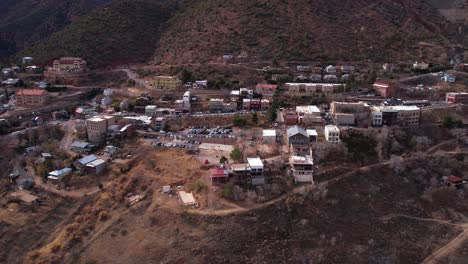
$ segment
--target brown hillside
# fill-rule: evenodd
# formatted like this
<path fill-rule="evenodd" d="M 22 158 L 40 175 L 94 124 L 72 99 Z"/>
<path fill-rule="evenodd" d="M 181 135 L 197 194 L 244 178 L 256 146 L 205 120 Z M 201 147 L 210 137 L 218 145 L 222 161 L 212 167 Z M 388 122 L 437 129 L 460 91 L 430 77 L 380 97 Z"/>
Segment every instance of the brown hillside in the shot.
<path fill-rule="evenodd" d="M 252 58 L 264 59 L 345 60 L 371 59 L 377 61 L 393 60 L 415 58 L 418 47 L 417 43 L 423 40 L 427 41 L 442 40 L 440 27 L 445 21 L 435 10 L 422 1 L 390 0 L 364 0 L 360 1 L 324 0 L 301 0 L 297 1 L 269 0 L 252 1 L 242 0 L 225 1 L 217 0 L 196 1 L 173 17 L 168 23 L 168 28 L 162 35 L 155 54 L 155 63 L 203 62 L 216 60 L 225 53 L 239 54 L 243 50 Z"/>

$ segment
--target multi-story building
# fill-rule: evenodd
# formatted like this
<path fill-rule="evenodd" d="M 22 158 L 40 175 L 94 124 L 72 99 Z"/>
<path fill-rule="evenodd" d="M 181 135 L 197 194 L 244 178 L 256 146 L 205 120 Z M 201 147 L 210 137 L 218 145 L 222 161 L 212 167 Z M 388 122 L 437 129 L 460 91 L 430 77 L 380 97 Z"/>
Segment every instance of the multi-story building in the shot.
<path fill-rule="evenodd" d="M 313 164 L 314 165 L 312 156 L 312 152 L 308 155 L 291 155 L 289 160 L 291 168 L 290 168 L 292 176 L 294 177 L 296 183 L 314 183 L 313 176 L 314 168 Z"/>
<path fill-rule="evenodd" d="M 324 95 L 324 96 L 328 96 L 332 95 L 336 91 L 341 90 L 344 86 L 341 84 L 319 83 L 285 83 L 285 94 L 293 96 L 307 96 L 316 97 Z"/>
<path fill-rule="evenodd" d="M 175 100 L 174 103 L 174 107 L 176 112 L 183 112 L 184 110 L 184 101 L 182 100 Z"/>
<path fill-rule="evenodd" d="M 385 98 L 388 97 L 392 96 L 394 93 L 394 88 L 392 83 L 388 81 L 377 81 L 373 84 L 373 88 L 375 92 L 375 94 Z"/>
<path fill-rule="evenodd" d="M 263 96 L 263 98 L 272 98 L 278 88 L 278 85 L 265 83 L 260 83 L 256 85 L 256 93 L 264 95 Z"/>
<path fill-rule="evenodd" d="M 379 108 L 372 108 L 371 115 L 371 125 L 374 126 L 382 126 L 383 122 L 383 115 Z"/>
<path fill-rule="evenodd" d="M 269 100 L 263 99 L 243 99 L 242 103 L 242 107 L 244 110 L 251 111 L 265 110 L 269 108 Z"/>
<path fill-rule="evenodd" d="M 49 99 L 49 95 L 47 91 L 38 89 L 21 89 L 16 92 L 16 105 L 19 106 L 39 106 L 44 105 L 47 103 Z"/>
<path fill-rule="evenodd" d="M 375 126 L 383 125 L 390 126 L 418 126 L 420 122 L 420 108 L 416 106 L 388 106 L 386 107 L 374 107 L 372 110 L 372 125 Z"/>
<path fill-rule="evenodd" d="M 86 126 L 87 130 L 88 138 L 89 141 L 96 144 L 100 144 L 104 142 L 106 138 L 108 128 L 117 124 L 117 120 L 114 116 L 106 115 L 101 115 L 103 116 L 98 116 L 92 117 L 86 120 Z"/>
<path fill-rule="evenodd" d="M 190 91 L 186 91 L 183 96 L 183 108 L 184 112 L 190 112 L 191 108 L 191 99 L 192 97 Z"/>
<path fill-rule="evenodd" d="M 213 98 L 209 100 L 208 108 L 211 113 L 223 112 L 223 106 L 224 100 L 222 99 L 217 98 Z"/>
<path fill-rule="evenodd" d="M 152 118 L 151 126 L 153 130 L 158 131 L 164 130 L 165 128 L 166 123 L 167 119 L 164 117 L 156 117 Z"/>
<path fill-rule="evenodd" d="M 446 96 L 446 102 L 451 103 L 455 103 L 468 104 L 468 93 L 461 92 L 459 93 L 447 93 Z"/>
<path fill-rule="evenodd" d="M 254 185 L 261 185 L 265 184 L 264 169 L 264 165 L 261 159 L 257 157 L 258 158 L 247 158 L 247 162 L 250 170 L 251 182 Z"/>
<path fill-rule="evenodd" d="M 336 121 L 337 125 L 351 125 L 362 124 L 367 125 L 369 119 L 370 111 L 369 106 L 362 102 L 353 103 L 351 102 L 332 102 L 330 105 L 330 110 Z"/>
<path fill-rule="evenodd" d="M 157 88 L 164 89 L 174 89 L 182 85 L 182 81 L 176 77 L 172 76 L 156 76 L 153 80 L 153 86 Z"/>
<path fill-rule="evenodd" d="M 149 105 L 145 106 L 145 114 L 149 116 L 153 116 L 156 115 L 157 107 L 156 105 Z"/>
<path fill-rule="evenodd" d="M 235 102 L 231 102 L 225 103 L 223 99 L 211 98 L 208 105 L 208 108 L 211 113 L 224 112 L 233 112 L 237 110 L 237 103 Z"/>
<path fill-rule="evenodd" d="M 340 143 L 340 131 L 337 126 L 333 125 L 329 125 L 325 126 L 325 137 L 326 141 L 333 144 L 337 144 Z"/>
<path fill-rule="evenodd" d="M 87 130 L 88 138 L 89 141 L 95 144 L 100 144 L 104 142 L 106 138 L 107 128 L 107 121 L 105 118 L 96 116 L 97 117 L 93 117 L 86 120 L 86 126 Z"/>
<path fill-rule="evenodd" d="M 81 72 L 86 71 L 87 67 L 87 62 L 81 58 L 73 57 L 63 57 L 61 58 L 53 61 L 53 69 L 54 71 L 63 72 Z"/>
<path fill-rule="evenodd" d="M 418 126 L 420 122 L 420 108 L 416 106 L 393 106 L 392 109 L 398 111 L 397 118 L 398 125 L 403 126 Z"/>
<path fill-rule="evenodd" d="M 303 125 L 308 126 L 315 124 L 321 124 L 322 122 L 321 112 L 317 106 L 311 105 L 307 105 L 309 106 L 298 106 L 297 105 L 296 110 L 298 117 L 298 122 Z"/>
<path fill-rule="evenodd" d="M 309 134 L 308 136 L 306 129 L 302 128 L 304 127 L 299 126 L 295 126 L 289 127 L 287 130 L 286 138 L 288 145 L 291 145 L 308 146 L 310 142 Z"/>
<path fill-rule="evenodd" d="M 295 110 L 289 109 L 285 109 L 281 111 L 280 117 L 280 121 L 286 125 L 289 126 L 296 125 L 298 122 L 298 118 L 297 113 Z"/>

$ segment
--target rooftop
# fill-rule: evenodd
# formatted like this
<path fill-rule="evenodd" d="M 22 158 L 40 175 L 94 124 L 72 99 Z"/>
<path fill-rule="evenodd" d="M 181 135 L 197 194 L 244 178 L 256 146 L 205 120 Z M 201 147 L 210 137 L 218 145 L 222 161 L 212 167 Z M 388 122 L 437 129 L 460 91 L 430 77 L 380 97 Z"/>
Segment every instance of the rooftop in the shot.
<path fill-rule="evenodd" d="M 37 89 L 21 89 L 16 92 L 17 95 L 21 94 L 22 95 L 43 95 L 47 93 L 45 90 Z"/>
<path fill-rule="evenodd" d="M 91 162 L 96 160 L 98 158 L 94 155 L 89 155 L 84 157 L 80 159 L 79 160 L 79 164 L 80 162 L 83 166 L 84 165 Z"/>
<path fill-rule="evenodd" d="M 309 137 L 310 136 L 318 136 L 318 134 L 316 130 L 314 129 L 307 129 L 306 131 Z"/>
<path fill-rule="evenodd" d="M 264 129 L 263 132 L 263 137 L 276 137 L 276 130 L 272 129 Z"/>
<path fill-rule="evenodd" d="M 247 163 L 240 163 L 236 164 L 231 164 L 231 166 L 230 167 L 233 172 L 249 171 L 250 169 Z"/>
<path fill-rule="evenodd" d="M 321 112 L 317 106 L 313 105 L 309 105 L 307 106 L 298 106 L 296 107 L 296 111 L 299 113 L 310 114 L 315 113 L 319 113 Z"/>
<path fill-rule="evenodd" d="M 287 134 L 288 138 L 295 135 L 300 134 L 306 137 L 308 137 L 307 131 L 302 127 L 297 125 L 290 127 L 287 130 Z"/>
<path fill-rule="evenodd" d="M 211 177 L 227 177 L 229 176 L 229 172 L 224 168 L 217 167 L 215 168 L 210 169 L 210 173 Z"/>
<path fill-rule="evenodd" d="M 93 117 L 86 120 L 88 122 L 100 122 L 105 121 L 105 119 L 101 117 L 95 116 L 97 117 Z"/>
<path fill-rule="evenodd" d="M 398 111 L 415 111 L 420 110 L 420 108 L 416 106 L 392 106 L 388 108 Z"/>
<path fill-rule="evenodd" d="M 91 143 L 80 141 L 76 141 L 72 143 L 71 147 L 81 148 L 85 148 L 89 146 L 90 144 Z"/>
<path fill-rule="evenodd" d="M 88 163 L 88 164 L 85 165 L 88 167 L 96 167 L 98 166 L 106 163 L 106 161 L 102 159 L 97 159 L 93 161 Z"/>
<path fill-rule="evenodd" d="M 337 126 L 333 125 L 327 125 L 325 128 L 330 132 L 339 132 L 339 130 Z"/>
<path fill-rule="evenodd" d="M 251 169 L 263 169 L 264 167 L 264 165 L 260 158 L 256 157 L 258 158 L 247 158 L 247 162 L 249 165 Z"/>
<path fill-rule="evenodd" d="M 307 156 L 291 156 L 290 161 L 292 164 L 301 165 L 313 165 L 313 160 L 311 156 L 309 155 L 305 155 Z"/>

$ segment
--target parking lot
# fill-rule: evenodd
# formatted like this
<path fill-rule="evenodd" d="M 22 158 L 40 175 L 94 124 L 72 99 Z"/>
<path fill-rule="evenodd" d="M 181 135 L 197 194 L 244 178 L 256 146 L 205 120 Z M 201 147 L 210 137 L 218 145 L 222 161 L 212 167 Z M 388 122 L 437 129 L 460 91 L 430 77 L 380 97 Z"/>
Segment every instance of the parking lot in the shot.
<path fill-rule="evenodd" d="M 233 132 L 232 128 L 226 128 L 218 127 L 214 128 L 200 127 L 195 127 L 187 130 L 186 133 L 188 138 L 234 138 Z"/>
<path fill-rule="evenodd" d="M 158 147 L 175 148 L 188 149 L 192 149 L 201 144 L 201 142 L 192 140 L 182 140 L 184 141 L 179 140 L 171 142 L 164 142 L 156 140 L 156 141 L 151 142 L 151 145 L 154 146 Z"/>

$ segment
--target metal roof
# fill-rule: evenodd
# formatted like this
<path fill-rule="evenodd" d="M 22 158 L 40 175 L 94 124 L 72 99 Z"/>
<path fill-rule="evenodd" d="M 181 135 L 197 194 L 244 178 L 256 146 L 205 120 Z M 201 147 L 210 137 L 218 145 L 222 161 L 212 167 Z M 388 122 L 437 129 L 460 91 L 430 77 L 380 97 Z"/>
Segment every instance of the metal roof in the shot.
<path fill-rule="evenodd" d="M 288 138 L 295 135 L 300 134 L 306 137 L 308 137 L 307 131 L 303 128 L 299 126 L 295 125 L 296 126 L 289 127 L 287 130 L 287 134 Z"/>

